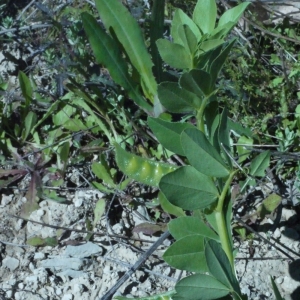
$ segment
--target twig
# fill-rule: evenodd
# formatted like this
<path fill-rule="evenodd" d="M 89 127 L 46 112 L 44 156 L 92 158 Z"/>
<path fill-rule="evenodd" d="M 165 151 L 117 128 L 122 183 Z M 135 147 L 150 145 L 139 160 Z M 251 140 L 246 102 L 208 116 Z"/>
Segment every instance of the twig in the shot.
<path fill-rule="evenodd" d="M 147 259 L 163 242 L 170 235 L 169 231 L 166 231 L 140 258 L 117 282 L 101 299 L 102 300 L 110 300 L 113 298 L 112 297 L 121 286 L 123 284 L 127 281 L 130 277 Z"/>

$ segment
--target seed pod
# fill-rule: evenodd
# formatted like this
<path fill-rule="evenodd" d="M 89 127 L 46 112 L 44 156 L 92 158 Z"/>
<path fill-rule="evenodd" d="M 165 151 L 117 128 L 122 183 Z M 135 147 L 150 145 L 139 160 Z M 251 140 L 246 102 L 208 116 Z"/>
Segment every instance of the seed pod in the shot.
<path fill-rule="evenodd" d="M 123 173 L 133 179 L 144 184 L 152 186 L 158 186 L 160 180 L 162 176 L 173 171 L 177 169 L 177 167 L 169 164 L 158 162 L 148 159 L 146 159 L 130 153 L 121 148 L 116 142 L 114 145 L 116 149 L 116 161 L 118 166 Z"/>

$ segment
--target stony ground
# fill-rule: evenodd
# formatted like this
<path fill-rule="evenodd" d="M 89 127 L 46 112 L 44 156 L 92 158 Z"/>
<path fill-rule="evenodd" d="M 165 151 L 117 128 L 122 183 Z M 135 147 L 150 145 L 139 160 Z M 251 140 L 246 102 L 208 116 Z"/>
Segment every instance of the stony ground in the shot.
<path fill-rule="evenodd" d="M 61 227 L 68 228 L 70 230 L 60 230 L 25 221 L 14 217 L 20 215 L 20 209 L 26 200 L 21 194 L 2 191 L 1 195 L 0 216 L 0 240 L 1 246 L 0 289 L 3 295 L 3 299 L 100 299 L 139 257 L 143 251 L 147 250 L 157 238 L 138 233 L 133 234 L 138 240 L 114 238 L 109 235 L 122 235 L 126 237 L 128 229 L 145 221 L 146 216 L 143 212 L 142 206 L 132 210 L 125 208 L 117 222 L 108 221 L 105 216 L 100 220 L 94 232 L 101 235 L 95 235 L 92 241 L 85 241 L 86 233 L 77 232 L 85 229 L 85 220 L 90 214 L 97 199 L 110 200 L 98 191 L 89 189 L 66 194 L 71 204 L 58 204 L 52 201 L 43 201 L 39 203 L 40 208 L 31 214 L 30 220 Z M 236 270 L 242 286 L 242 291 L 252 299 L 274 299 L 270 281 L 270 275 L 274 277 L 279 288 L 286 300 L 297 299 L 300 289 L 299 255 L 300 251 L 299 235 L 300 233 L 299 218 L 294 210 L 284 206 L 278 228 L 274 232 L 260 233 L 266 238 L 285 252 L 283 254 L 269 244 L 256 238 L 242 241 L 236 237 L 235 246 L 238 250 L 236 257 Z M 172 288 L 181 274 L 168 266 L 161 258 L 164 251 L 171 241 L 167 239 L 146 262 L 143 268 L 139 269 L 120 289 L 117 294 L 140 297 L 166 291 Z M 34 236 L 51 237 L 60 235 L 58 246 L 35 247 L 26 245 L 26 241 Z M 265 226 L 272 223 L 272 219 L 265 219 Z M 282 248 L 280 244 L 284 245 L 289 250 Z"/>

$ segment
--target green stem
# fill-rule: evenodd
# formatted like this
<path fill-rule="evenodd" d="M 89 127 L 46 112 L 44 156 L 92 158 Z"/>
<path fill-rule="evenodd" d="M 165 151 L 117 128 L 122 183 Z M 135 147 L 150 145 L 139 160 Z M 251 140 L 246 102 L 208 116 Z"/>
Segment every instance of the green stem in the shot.
<path fill-rule="evenodd" d="M 206 105 L 207 99 L 209 98 L 204 98 L 200 108 L 197 113 L 196 117 L 197 119 L 197 128 L 204 133 L 205 133 L 204 118 L 204 112 Z"/>
<path fill-rule="evenodd" d="M 218 229 L 218 232 L 220 239 L 222 247 L 226 254 L 232 267 L 232 269 L 235 275 L 234 263 L 233 254 L 233 250 L 231 246 L 229 234 L 226 223 L 224 207 L 224 203 L 229 189 L 234 176 L 236 174 L 237 170 L 233 172 L 232 172 L 228 178 L 225 184 L 219 199 L 217 207 L 215 211 L 215 216 Z"/>

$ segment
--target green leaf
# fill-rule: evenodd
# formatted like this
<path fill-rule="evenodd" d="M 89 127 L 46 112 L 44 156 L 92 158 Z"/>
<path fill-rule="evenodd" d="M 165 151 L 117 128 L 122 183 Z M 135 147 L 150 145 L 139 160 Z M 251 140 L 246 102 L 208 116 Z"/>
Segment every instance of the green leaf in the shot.
<path fill-rule="evenodd" d="M 200 61 L 202 60 L 203 56 L 203 54 L 205 54 L 212 57 L 215 57 L 215 55 L 210 55 L 210 53 L 209 52 L 214 50 L 215 48 L 219 47 L 224 44 L 224 41 L 221 39 L 212 39 L 200 43 L 198 50 L 198 53 Z M 200 68 L 198 65 L 198 69 Z"/>
<path fill-rule="evenodd" d="M 75 132 L 82 130 L 87 130 L 88 127 L 79 119 L 80 117 L 81 116 L 77 115 L 73 118 L 68 120 L 64 123 L 64 128 L 66 128 L 68 130 Z"/>
<path fill-rule="evenodd" d="M 58 155 L 58 168 L 62 171 L 64 172 L 67 166 L 69 157 L 70 147 L 70 141 L 67 141 L 60 145 L 57 151 Z"/>
<path fill-rule="evenodd" d="M 193 20 L 199 27 L 202 30 L 203 34 L 208 34 L 214 29 L 216 21 L 217 12 L 217 8 L 215 0 L 201 0 L 197 2 L 197 3 L 193 13 Z"/>
<path fill-rule="evenodd" d="M 205 96 L 207 97 L 208 96 L 213 92 L 210 75 L 206 72 L 202 70 L 198 69 L 194 69 L 190 71 L 183 74 L 180 79 L 180 86 L 184 89 L 195 94 L 199 97 L 201 98 Z"/>
<path fill-rule="evenodd" d="M 219 73 L 227 58 L 229 54 L 231 49 L 235 42 L 235 39 L 232 40 L 232 41 L 227 44 L 227 45 L 218 56 L 212 63 L 209 70 L 209 73 L 211 77 L 211 88 L 214 88 L 215 83 L 218 77 Z"/>
<path fill-rule="evenodd" d="M 27 239 L 27 244 L 36 247 L 42 247 L 49 246 L 54 247 L 58 245 L 58 242 L 56 237 L 40 238 L 42 237 L 34 237 Z"/>
<path fill-rule="evenodd" d="M 177 167 L 175 166 L 143 158 L 139 156 L 130 153 L 124 150 L 116 143 L 114 143 L 116 150 L 116 161 L 118 166 L 122 172 L 131 178 L 139 182 L 152 186 L 158 186 L 160 180 L 162 176 L 177 169 Z"/>
<path fill-rule="evenodd" d="M 173 43 L 165 39 L 158 39 L 156 43 L 157 46 L 160 54 L 165 63 L 174 68 L 183 69 L 192 69 L 193 67 L 193 58 L 189 52 L 190 51 L 183 46 L 179 44 L 175 43 Z"/>
<path fill-rule="evenodd" d="M 268 215 L 272 213 L 279 205 L 281 203 L 282 197 L 278 195 L 273 193 L 274 194 L 270 194 L 267 198 L 263 200 L 262 204 L 257 208 L 257 212 L 261 219 L 263 219 Z"/>
<path fill-rule="evenodd" d="M 231 22 L 229 22 L 224 25 L 216 27 L 213 31 L 211 31 L 210 35 L 210 39 L 218 39 L 223 40 L 226 36 L 231 30 L 235 25 L 235 23 Z"/>
<path fill-rule="evenodd" d="M 60 197 L 57 195 L 56 191 L 45 189 L 43 192 L 43 199 L 51 200 L 52 201 L 63 204 L 68 202 L 66 198 Z"/>
<path fill-rule="evenodd" d="M 250 168 L 250 174 L 253 176 L 257 177 L 261 177 L 265 176 L 265 170 L 269 167 L 270 161 L 270 152 L 269 150 L 261 153 L 256 157 L 254 159 L 251 163 Z"/>
<path fill-rule="evenodd" d="M 226 286 L 230 289 L 234 289 L 236 293 L 240 294 L 239 284 L 232 270 L 230 263 L 226 254 L 222 248 L 220 244 L 213 240 L 209 240 L 205 246 L 205 255 L 207 262 L 208 268 L 211 274 L 220 282 Z"/>
<path fill-rule="evenodd" d="M 168 122 L 161 119 L 148 117 L 148 124 L 155 136 L 162 145 L 162 146 L 175 153 L 180 155 L 184 155 L 184 152 L 182 148 L 180 140 L 180 136 L 183 131 L 184 130 L 188 128 L 194 128 L 194 126 L 190 124 L 186 123 L 182 123 Z"/>
<path fill-rule="evenodd" d="M 145 95 L 153 102 L 154 101 L 154 97 L 157 93 L 157 84 L 153 75 L 152 70 L 153 63 L 145 45 L 140 27 L 131 14 L 119 0 L 96 0 L 95 3 L 100 16 L 107 30 L 111 27 L 120 42 L 123 46 L 132 64 L 136 69 L 142 78 L 142 82 L 141 84 L 144 90 Z"/>
<path fill-rule="evenodd" d="M 244 136 L 241 136 L 238 140 L 237 144 L 241 144 L 237 146 L 237 150 L 239 157 L 238 162 L 240 163 L 244 161 L 248 158 L 251 153 L 251 150 L 247 149 L 246 149 L 244 145 L 248 145 L 251 147 L 253 144 L 253 140 L 252 138 L 248 138 Z"/>
<path fill-rule="evenodd" d="M 69 121 L 69 120 L 74 113 L 76 112 L 76 108 L 70 105 L 65 105 L 59 112 L 52 116 L 52 120 L 54 124 L 54 125 L 59 126 L 63 125 L 65 122 Z"/>
<path fill-rule="evenodd" d="M 92 166 L 92 170 L 95 175 L 100 179 L 102 180 L 107 184 L 112 187 L 115 187 L 115 184 L 113 180 L 106 164 L 103 164 L 103 162 L 93 162 Z"/>
<path fill-rule="evenodd" d="M 115 190 L 107 187 L 100 183 L 93 181 L 92 184 L 92 186 L 100 191 L 101 191 L 108 194 L 115 192 Z"/>
<path fill-rule="evenodd" d="M 41 119 L 40 118 L 34 127 L 33 126 L 33 130 L 34 132 L 36 128 L 45 121 L 48 117 L 53 115 L 53 114 L 57 109 L 60 102 L 59 101 L 55 101 L 49 108 L 48 107 L 46 112 Z"/>
<path fill-rule="evenodd" d="M 218 177 L 224 177 L 228 176 L 230 172 L 225 165 L 220 155 L 214 147 L 210 143 L 207 139 L 203 132 L 197 129 L 186 129 L 181 135 L 181 143 L 186 156 L 193 167 L 202 173 L 209 176 Z"/>
<path fill-rule="evenodd" d="M 160 191 L 158 195 L 158 199 L 160 204 L 164 211 L 168 213 L 177 217 L 184 216 L 185 216 L 185 214 L 183 210 L 181 208 L 174 205 L 170 203 L 161 191 Z"/>
<path fill-rule="evenodd" d="M 86 102 L 84 98 L 84 100 L 78 97 L 74 97 L 71 101 L 72 104 L 82 109 L 83 109 L 93 117 L 95 123 L 98 124 L 99 128 L 101 128 L 101 129 L 108 139 L 112 142 L 111 132 L 107 129 L 105 125 L 102 121 L 100 117 L 98 117 Z"/>
<path fill-rule="evenodd" d="M 190 276 L 183 279 L 178 282 L 175 287 L 177 294 L 175 294 L 184 299 L 203 300 L 208 300 L 217 299 L 225 296 L 229 294 L 230 290 L 216 279 L 210 275 L 200 274 L 197 274 Z"/>
<path fill-rule="evenodd" d="M 189 235 L 193 235 L 197 234 L 214 240 L 219 241 L 219 239 L 218 235 L 198 218 L 189 216 L 183 216 L 170 221 L 168 225 L 169 230 L 173 237 L 177 240 Z"/>
<path fill-rule="evenodd" d="M 189 50 L 189 52 L 193 58 L 195 52 L 197 48 L 198 42 L 196 37 L 191 29 L 186 25 L 182 25 L 178 27 L 178 33 L 182 41 L 184 47 Z"/>
<path fill-rule="evenodd" d="M 157 47 L 156 42 L 159 38 L 163 38 L 164 30 L 164 22 L 165 4 L 165 0 L 158 0 L 160 1 L 154 0 L 152 6 L 150 21 L 150 28 L 149 32 L 150 40 L 150 47 L 152 59 L 154 63 L 153 71 L 157 81 L 159 84 L 162 80 L 162 60 L 159 54 Z"/>
<path fill-rule="evenodd" d="M 221 151 L 227 162 L 227 164 L 231 169 L 232 165 L 232 162 L 230 157 L 227 153 L 231 154 L 230 135 L 230 130 L 227 120 L 228 122 L 228 112 L 226 107 L 225 107 L 222 112 L 220 119 L 220 122 L 218 130 L 218 138 L 220 146 Z"/>
<path fill-rule="evenodd" d="M 32 88 L 30 80 L 27 76 L 26 74 L 21 71 L 19 71 L 18 77 L 20 86 L 21 88 L 22 94 L 25 99 L 25 106 L 28 108 L 32 100 L 33 91 Z"/>
<path fill-rule="evenodd" d="M 23 141 L 26 141 L 27 138 L 33 128 L 37 122 L 37 116 L 34 112 L 30 111 L 29 111 L 25 119 L 25 127 L 23 132 L 23 136 L 22 137 Z"/>
<path fill-rule="evenodd" d="M 94 229 L 96 225 L 103 215 L 105 211 L 105 209 L 106 203 L 104 199 L 99 199 L 96 204 L 94 210 L 94 214 L 93 227 Z"/>
<path fill-rule="evenodd" d="M 105 32 L 93 17 L 87 13 L 82 13 L 81 17 L 83 21 L 83 25 L 88 37 L 95 56 L 97 61 L 102 64 L 106 66 L 115 82 L 123 87 L 127 91 L 129 95 L 135 102 L 138 105 L 147 111 L 151 111 L 152 109 L 151 105 L 147 103 L 140 93 L 137 85 L 131 78 L 128 73 L 128 68 L 126 62 L 123 58 L 120 50 L 117 43 L 107 34 Z"/>
<path fill-rule="evenodd" d="M 241 16 L 243 14 L 250 2 L 245 2 L 240 4 L 235 7 L 228 10 L 221 16 L 218 23 L 218 27 L 225 25 L 229 22 L 232 22 L 233 24 L 232 28 L 236 23 L 237 23 Z"/>
<path fill-rule="evenodd" d="M 176 9 L 174 15 L 171 25 L 171 35 L 175 43 L 180 44 L 184 47 L 184 43 L 179 33 L 179 32 L 178 28 L 186 24 L 193 33 L 196 38 L 197 42 L 199 42 L 201 38 L 202 35 L 199 29 L 192 19 L 180 9 Z"/>
<path fill-rule="evenodd" d="M 202 100 L 194 94 L 189 92 L 184 89 L 180 88 L 177 83 L 169 82 L 162 82 L 158 87 L 158 95 L 160 100 L 162 104 L 169 112 L 178 113 L 189 113 L 200 108 Z"/>
<path fill-rule="evenodd" d="M 173 172 L 163 176 L 159 184 L 160 188 L 169 201 L 174 205 L 178 206 L 186 210 L 202 209 L 210 205 L 216 201 L 218 196 L 218 191 L 214 183 L 211 178 L 199 172 L 194 168 L 190 166 L 185 166 L 178 169 Z"/>
<path fill-rule="evenodd" d="M 163 255 L 163 259 L 170 265 L 177 269 L 184 270 L 192 272 L 206 272 L 208 271 L 205 259 L 204 250 L 204 240 L 203 236 L 199 235 L 189 235 L 177 241 L 168 248 Z"/>

